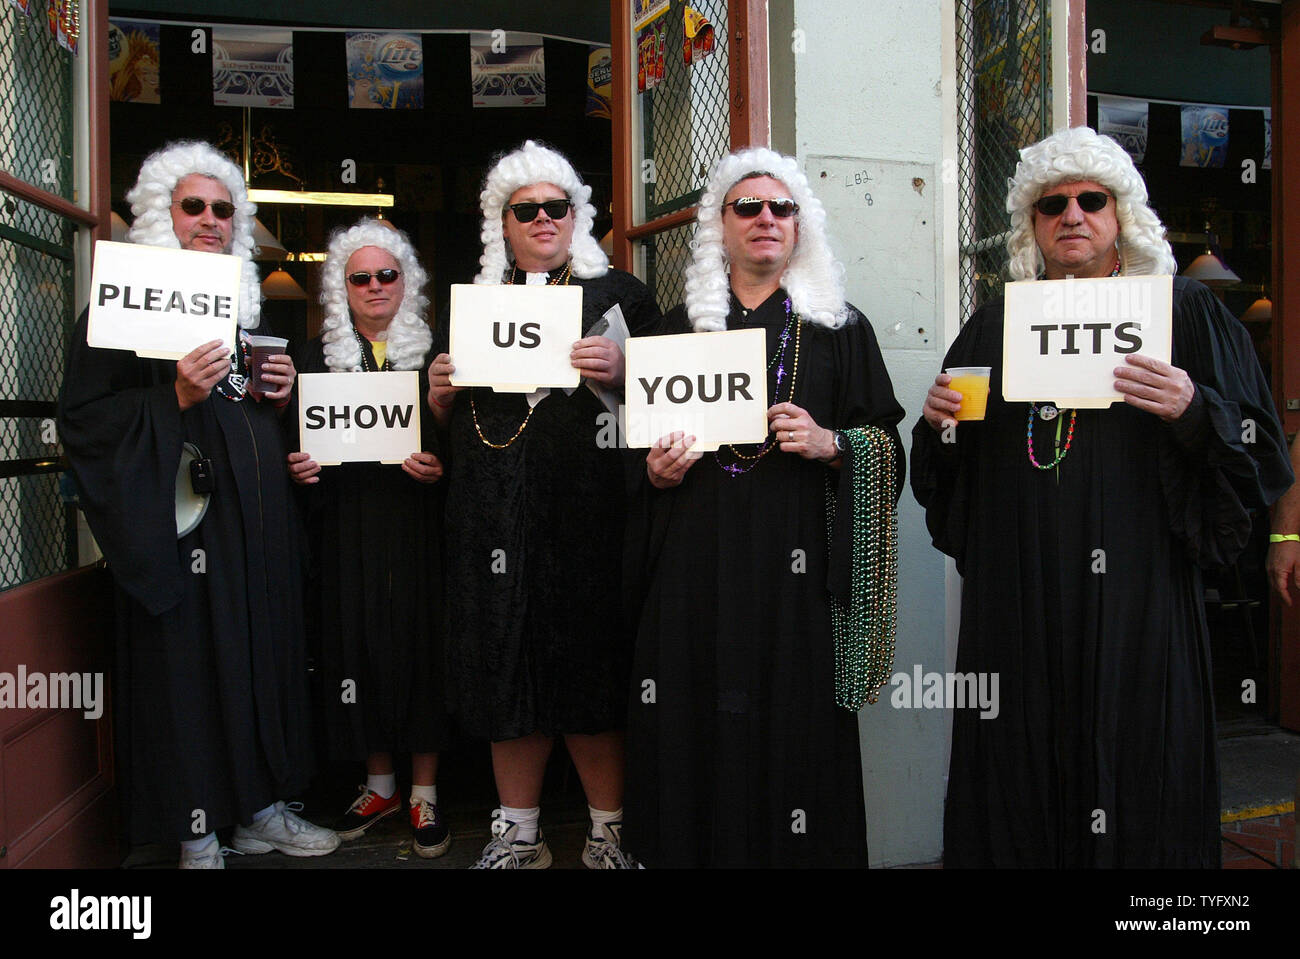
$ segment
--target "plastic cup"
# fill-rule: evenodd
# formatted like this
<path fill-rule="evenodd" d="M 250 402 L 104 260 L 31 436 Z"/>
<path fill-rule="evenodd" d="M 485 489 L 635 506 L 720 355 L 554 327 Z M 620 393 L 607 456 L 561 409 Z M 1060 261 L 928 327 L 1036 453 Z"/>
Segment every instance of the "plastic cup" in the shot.
<path fill-rule="evenodd" d="M 988 396 L 990 388 L 991 367 L 957 367 L 944 370 L 952 378 L 947 388 L 962 393 L 961 405 L 954 417 L 956 421 L 981 421 L 985 418 Z"/>
<path fill-rule="evenodd" d="M 247 391 L 263 397 L 268 390 L 263 384 L 261 378 L 263 365 L 270 356 L 284 354 L 287 349 L 287 339 L 269 336 L 248 336 L 250 347 L 250 379 Z M 269 384 L 272 391 L 279 388 L 279 384 Z"/>

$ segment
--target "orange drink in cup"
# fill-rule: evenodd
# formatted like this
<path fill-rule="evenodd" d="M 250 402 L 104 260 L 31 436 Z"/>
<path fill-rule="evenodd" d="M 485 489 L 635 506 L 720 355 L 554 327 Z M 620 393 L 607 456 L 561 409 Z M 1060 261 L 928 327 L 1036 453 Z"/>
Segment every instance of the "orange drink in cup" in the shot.
<path fill-rule="evenodd" d="M 990 386 L 991 367 L 956 367 L 944 370 L 951 378 L 948 388 L 961 393 L 962 399 L 960 408 L 954 416 L 957 421 L 976 421 L 985 419 L 987 402 Z"/>

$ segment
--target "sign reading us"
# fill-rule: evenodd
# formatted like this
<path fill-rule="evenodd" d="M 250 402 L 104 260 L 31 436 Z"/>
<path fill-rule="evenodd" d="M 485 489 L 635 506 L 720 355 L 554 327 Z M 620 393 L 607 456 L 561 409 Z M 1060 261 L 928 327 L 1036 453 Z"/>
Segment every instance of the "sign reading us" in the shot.
<path fill-rule="evenodd" d="M 576 388 L 580 383 L 580 372 L 570 364 L 572 345 L 582 338 L 582 290 L 581 286 L 453 284 L 451 291 L 449 354 L 456 371 L 451 376 L 452 385 L 490 387 L 498 392 L 531 393 L 540 388 Z"/>
<path fill-rule="evenodd" d="M 729 443 L 761 443 L 768 434 L 767 411 L 766 335 L 762 329 L 629 338 L 626 345 L 625 430 L 628 447 L 648 448 L 662 437 L 679 431 L 696 437 L 693 450 L 710 451 Z"/>
<path fill-rule="evenodd" d="M 99 240 L 95 245 L 87 335 L 87 344 L 95 348 L 130 350 L 144 358 L 179 359 L 208 341 L 222 340 L 230 351 L 234 346 L 242 262 L 236 256 Z"/>
<path fill-rule="evenodd" d="M 302 374 L 298 375 L 300 448 L 322 466 L 353 462 L 400 463 L 421 448 L 419 383 L 417 371 L 399 371 L 380 374 L 368 372 Z"/>
<path fill-rule="evenodd" d="M 1125 355 L 1137 353 L 1170 363 L 1172 338 L 1172 277 L 1165 275 L 1009 282 L 1005 287 L 1003 398 L 1009 402 L 1052 402 L 1061 407 L 1104 408 L 1124 398 L 1113 389 L 1114 369 L 1125 363 Z"/>

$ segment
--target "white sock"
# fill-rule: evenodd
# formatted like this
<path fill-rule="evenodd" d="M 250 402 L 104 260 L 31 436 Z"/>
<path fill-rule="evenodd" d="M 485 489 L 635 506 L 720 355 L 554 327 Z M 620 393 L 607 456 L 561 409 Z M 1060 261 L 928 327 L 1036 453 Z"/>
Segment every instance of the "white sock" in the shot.
<path fill-rule="evenodd" d="M 589 806 L 589 813 L 593 825 L 605 825 L 613 823 L 621 823 L 623 816 L 623 811 L 622 807 L 613 811 L 605 811 Z"/>
<path fill-rule="evenodd" d="M 514 808 L 502 806 L 501 810 L 502 818 L 517 825 L 518 829 L 515 838 L 518 841 L 529 843 L 536 843 L 539 830 L 540 807 L 534 807 L 527 809 Z"/>
<path fill-rule="evenodd" d="M 212 832 L 199 839 L 182 841 L 181 846 L 184 851 L 192 854 L 200 852 L 209 844 L 217 841 L 215 832 Z"/>
<path fill-rule="evenodd" d="M 437 789 L 436 785 L 415 785 L 413 784 L 411 788 L 411 805 L 415 805 L 418 800 L 423 800 L 436 805 L 437 801 Z"/>
<path fill-rule="evenodd" d="M 367 775 L 366 786 L 384 799 L 389 799 L 395 794 L 397 787 L 395 773 L 376 775 Z"/>
<path fill-rule="evenodd" d="M 254 824 L 261 822 L 269 817 L 277 811 L 278 803 L 273 803 L 254 814 L 253 819 Z"/>

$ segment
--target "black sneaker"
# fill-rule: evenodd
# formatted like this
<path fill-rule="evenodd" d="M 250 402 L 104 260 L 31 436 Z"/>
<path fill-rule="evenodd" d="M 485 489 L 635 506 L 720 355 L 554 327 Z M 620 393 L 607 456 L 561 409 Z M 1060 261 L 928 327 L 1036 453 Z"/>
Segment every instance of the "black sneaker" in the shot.
<path fill-rule="evenodd" d="M 350 840 L 360 837 L 374 824 L 400 810 L 401 806 L 400 791 L 395 791 L 392 797 L 385 799 L 366 786 L 362 785 L 360 794 L 334 828 L 341 840 Z"/>
<path fill-rule="evenodd" d="M 436 804 L 412 797 L 410 808 L 411 825 L 414 831 L 414 849 L 422 858 L 437 858 L 447 852 L 451 843 L 449 829 L 440 817 Z"/>

